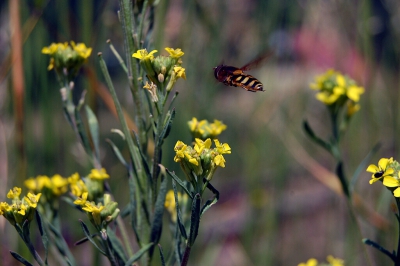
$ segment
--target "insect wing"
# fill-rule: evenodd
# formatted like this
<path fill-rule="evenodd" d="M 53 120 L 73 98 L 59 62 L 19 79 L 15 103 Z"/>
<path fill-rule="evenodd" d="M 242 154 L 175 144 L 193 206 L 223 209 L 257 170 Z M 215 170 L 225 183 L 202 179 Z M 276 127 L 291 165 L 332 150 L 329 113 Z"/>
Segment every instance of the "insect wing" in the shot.
<path fill-rule="evenodd" d="M 245 71 L 252 69 L 256 67 L 261 63 L 269 58 L 273 53 L 270 51 L 269 51 L 258 57 L 252 61 L 240 68 L 240 70 Z"/>

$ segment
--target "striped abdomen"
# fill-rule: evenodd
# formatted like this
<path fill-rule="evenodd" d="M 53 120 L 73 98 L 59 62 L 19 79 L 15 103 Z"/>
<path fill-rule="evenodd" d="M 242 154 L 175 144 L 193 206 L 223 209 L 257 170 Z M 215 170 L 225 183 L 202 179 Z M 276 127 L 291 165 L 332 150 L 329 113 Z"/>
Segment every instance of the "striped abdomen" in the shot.
<path fill-rule="evenodd" d="M 228 86 L 242 87 L 244 89 L 248 91 L 254 92 L 259 91 L 263 91 L 263 84 L 259 80 L 252 76 L 243 72 L 243 70 L 231 66 L 219 65 L 214 70 L 214 74 L 217 80 L 223 83 Z"/>

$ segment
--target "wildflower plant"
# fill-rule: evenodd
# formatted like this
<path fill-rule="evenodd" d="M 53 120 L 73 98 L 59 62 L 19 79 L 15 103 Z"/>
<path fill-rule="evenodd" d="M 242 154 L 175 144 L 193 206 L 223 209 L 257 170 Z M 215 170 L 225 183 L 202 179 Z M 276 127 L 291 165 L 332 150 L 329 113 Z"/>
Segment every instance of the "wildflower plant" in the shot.
<path fill-rule="evenodd" d="M 310 84 L 310 88 L 317 91 L 316 98 L 324 104 L 327 108 L 331 123 L 331 136 L 329 140 L 324 140 L 317 135 L 306 120 L 303 123 L 303 127 L 306 133 L 310 138 L 314 142 L 322 147 L 330 153 L 334 157 L 337 162 L 336 173 L 341 183 L 342 189 L 345 195 L 349 198 L 352 190 L 344 173 L 343 160 L 340 149 L 340 142 L 342 137 L 346 131 L 353 115 L 360 109 L 360 97 L 364 92 L 364 88 L 358 85 L 353 79 L 334 70 L 330 69 L 323 74 L 316 77 L 314 82 Z"/>
<path fill-rule="evenodd" d="M 392 158 L 381 158 L 377 165 L 371 164 L 367 167 L 366 171 L 372 174 L 369 183 L 374 184 L 377 182 L 383 184 L 393 195 L 397 205 L 397 213 L 394 215 L 396 216 L 399 228 L 400 228 L 400 166 L 399 162 L 395 160 L 391 157 Z M 389 257 L 393 261 L 395 266 L 400 266 L 400 233 L 398 233 L 398 238 L 397 251 L 393 251 L 391 252 L 383 247 L 379 244 L 369 239 L 363 239 L 364 243 L 373 247 L 377 249 L 381 252 Z"/>
<path fill-rule="evenodd" d="M 120 55 L 109 40 L 109 47 L 120 63 L 121 69 L 126 75 L 126 83 L 131 93 L 134 105 L 133 120 L 129 127 L 116 92 L 124 88 L 115 88 L 102 55 L 98 53 L 99 64 L 116 109 L 121 129 L 112 129 L 122 137 L 130 154 L 127 159 L 117 145 L 108 139 L 110 147 L 120 162 L 126 169 L 126 182 L 129 189 L 129 201 L 122 206 L 115 201 L 109 183 L 114 179 L 104 168 L 100 159 L 100 143 L 99 124 L 96 115 L 85 102 L 86 89 L 76 98 L 74 80 L 93 52 L 86 44 L 73 42 L 53 43 L 42 49 L 42 53 L 49 57 L 48 71 L 54 71 L 59 82 L 62 107 L 67 121 L 90 161 L 90 172 L 82 176 L 77 172 L 66 178 L 58 174 L 51 176 L 40 175 L 26 180 L 24 185 L 31 191 L 22 199 L 18 198 L 22 189 L 16 188 L 8 192 L 13 204 L 1 202 L 0 212 L 17 230 L 39 265 L 48 265 L 47 260 L 50 243 L 54 244 L 58 253 L 59 264 L 78 265 L 61 233 L 62 223 L 59 216 L 61 200 L 87 217 L 79 221 L 83 232 L 83 238 L 74 244 L 79 245 L 91 243 L 97 251 L 108 259 L 111 265 L 131 265 L 137 262 L 141 265 L 152 265 L 157 244 L 162 263 L 187 265 L 191 251 L 199 231 L 200 219 L 204 212 L 219 200 L 219 192 L 210 184 L 218 168 L 225 168 L 225 155 L 232 153 L 230 146 L 216 139 L 227 126 L 215 119 L 213 124 L 205 120 L 198 122 L 195 117 L 189 124 L 194 142 L 188 145 L 178 140 L 174 149 L 177 154 L 166 163 L 179 163 L 186 177 L 182 179 L 162 165 L 162 147 L 170 132 L 175 114 L 173 104 L 178 94 L 174 89 L 178 81 L 187 79 L 183 62 L 184 52 L 179 48 L 167 47 L 160 52 L 144 41 L 151 39 L 145 34 L 151 32 L 154 16 L 146 16 L 146 12 L 156 7 L 157 1 L 134 2 L 121 0 L 119 15 L 125 46 L 124 56 Z M 174 237 L 174 244 L 167 261 L 159 243 L 163 229 L 163 216 L 165 209 L 170 215 L 170 227 Z M 46 257 L 42 260 L 30 242 L 29 225 L 36 213 Z M 130 217 L 129 221 L 134 237 L 130 237 L 121 216 Z M 24 265 L 30 265 L 27 259 L 15 253 L 11 254 Z M 211 198 L 203 202 L 207 190 L 212 193 Z M 167 193 L 167 185 L 171 180 L 173 189 Z M 134 249 L 131 244 L 133 238 L 136 244 Z M 88 222 L 94 227 L 89 227 Z"/>

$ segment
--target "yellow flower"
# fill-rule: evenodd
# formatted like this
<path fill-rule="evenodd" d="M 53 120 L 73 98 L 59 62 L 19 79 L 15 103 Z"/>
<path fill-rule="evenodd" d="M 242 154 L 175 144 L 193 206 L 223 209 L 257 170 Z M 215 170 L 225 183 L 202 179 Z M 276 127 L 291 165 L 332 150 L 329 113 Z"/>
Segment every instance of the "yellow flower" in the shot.
<path fill-rule="evenodd" d="M 101 225 L 101 214 L 100 216 L 101 211 L 105 208 L 103 207 L 100 202 L 97 206 L 94 202 L 86 202 L 83 208 L 82 209 L 92 216 L 94 223 L 94 224 L 98 226 Z"/>
<path fill-rule="evenodd" d="M 195 141 L 196 142 L 194 148 L 198 155 L 200 155 L 204 149 L 210 149 L 212 143 L 210 138 L 209 138 L 204 141 L 198 138 L 196 138 Z"/>
<path fill-rule="evenodd" d="M 51 181 L 49 177 L 47 176 L 40 175 L 35 178 L 30 178 L 24 181 L 24 185 L 30 190 L 36 193 L 41 192 L 44 187 L 51 188 Z"/>
<path fill-rule="evenodd" d="M 7 198 L 12 199 L 19 199 L 19 195 L 21 194 L 22 189 L 18 187 L 13 187 L 15 188 L 11 189 L 10 190 L 7 194 Z"/>
<path fill-rule="evenodd" d="M 378 163 L 378 166 L 372 164 L 368 166 L 367 170 L 365 171 L 372 173 L 372 176 L 370 181 L 368 182 L 371 184 L 383 178 L 388 176 L 392 176 L 394 173 L 394 169 L 390 167 L 390 164 L 393 163 L 393 158 L 381 158 Z"/>
<path fill-rule="evenodd" d="M 310 258 L 306 263 L 301 263 L 297 265 L 299 266 L 316 266 L 318 265 L 318 261 L 314 258 Z"/>
<path fill-rule="evenodd" d="M 74 51 L 76 51 L 79 55 L 81 57 L 85 59 L 87 59 L 91 54 L 92 50 L 93 49 L 89 47 L 89 48 L 83 43 L 74 44 L 76 43 L 73 41 L 71 41 L 71 45 Z"/>
<path fill-rule="evenodd" d="M 344 266 L 344 262 L 343 260 L 338 258 L 334 258 L 333 256 L 329 255 L 327 258 L 327 262 L 330 263 L 331 266 Z"/>
<path fill-rule="evenodd" d="M 223 156 L 221 155 L 217 155 L 214 159 L 214 163 L 218 166 L 219 166 L 223 168 L 225 167 L 225 162 L 226 162 Z"/>
<path fill-rule="evenodd" d="M 91 179 L 102 180 L 110 178 L 110 177 L 107 173 L 105 169 L 106 168 L 101 168 L 103 169 L 92 169 L 90 174 L 87 176 Z"/>
<path fill-rule="evenodd" d="M 214 140 L 216 147 L 218 153 L 221 154 L 231 154 L 231 149 L 229 145 L 227 143 L 221 144 L 218 139 L 214 139 Z"/>
<path fill-rule="evenodd" d="M 79 197 L 73 202 L 74 204 L 83 206 L 85 205 L 86 207 L 87 196 L 88 198 L 88 192 L 84 192 L 81 197 Z"/>
<path fill-rule="evenodd" d="M 179 162 L 181 159 L 185 157 L 185 155 L 184 153 L 187 147 L 188 146 L 181 141 L 177 141 L 176 146 L 175 144 L 174 150 L 176 153 L 174 160 L 175 162 Z"/>
<path fill-rule="evenodd" d="M 51 187 L 49 187 L 52 191 L 52 192 L 55 196 L 59 196 L 67 192 L 68 188 L 68 180 L 62 177 L 61 175 L 57 174 L 50 178 L 51 182 Z"/>
<path fill-rule="evenodd" d="M 346 76 L 331 69 L 325 73 L 316 77 L 314 83 L 310 84 L 311 89 L 320 91 L 315 97 L 327 105 L 339 104 L 337 105 L 341 106 L 348 100 L 352 101 L 356 104 L 360 99 L 360 95 L 364 93 L 364 89 L 361 87 L 356 85 L 355 81 Z"/>
<path fill-rule="evenodd" d="M 35 208 L 36 208 L 38 203 L 41 196 L 41 193 L 40 193 L 36 195 L 29 192 L 27 196 L 24 197 L 25 202 L 30 206 L 28 207 Z"/>
<path fill-rule="evenodd" d="M 154 58 L 153 54 L 159 51 L 155 50 L 154 50 L 149 53 L 148 53 L 146 49 L 141 49 L 132 55 L 132 57 L 142 60 L 153 60 Z"/>
<path fill-rule="evenodd" d="M 184 51 L 183 53 L 180 48 L 175 49 L 167 47 L 167 48 L 164 49 L 169 53 L 170 57 L 178 59 L 179 58 L 183 56 L 184 55 Z"/>
<path fill-rule="evenodd" d="M 185 68 L 178 66 L 176 66 L 173 68 L 176 75 L 176 77 L 186 79 Z"/>
<path fill-rule="evenodd" d="M 177 219 L 176 203 L 175 199 L 174 192 L 173 190 L 169 190 L 166 195 L 165 201 L 164 205 L 168 212 L 170 213 L 172 222 L 176 223 Z M 179 192 L 177 192 L 177 194 L 179 205 L 185 205 L 188 200 L 188 196 L 187 194 L 183 194 Z"/>

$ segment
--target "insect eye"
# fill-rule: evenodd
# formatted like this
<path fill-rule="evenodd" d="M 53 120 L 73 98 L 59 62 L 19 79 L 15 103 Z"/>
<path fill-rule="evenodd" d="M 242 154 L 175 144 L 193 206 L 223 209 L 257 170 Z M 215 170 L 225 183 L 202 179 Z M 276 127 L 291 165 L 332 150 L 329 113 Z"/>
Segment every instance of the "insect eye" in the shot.
<path fill-rule="evenodd" d="M 385 171 L 378 171 L 380 172 L 376 172 L 374 175 L 375 178 L 378 178 L 383 176 L 384 172 Z"/>

